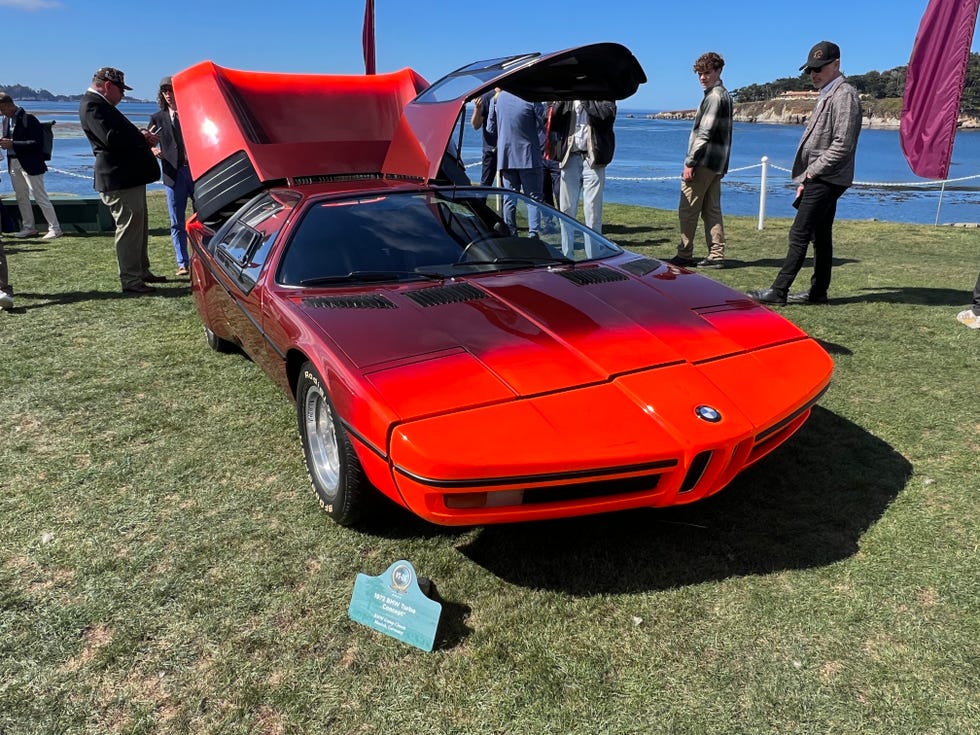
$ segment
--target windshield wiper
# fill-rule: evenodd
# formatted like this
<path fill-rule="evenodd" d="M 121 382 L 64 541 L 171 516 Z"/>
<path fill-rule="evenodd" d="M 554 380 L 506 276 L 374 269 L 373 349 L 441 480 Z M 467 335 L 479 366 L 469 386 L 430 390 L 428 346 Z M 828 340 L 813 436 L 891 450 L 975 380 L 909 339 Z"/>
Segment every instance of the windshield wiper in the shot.
<path fill-rule="evenodd" d="M 412 279 L 444 280 L 444 276 L 430 272 L 412 271 L 378 271 L 356 270 L 346 274 L 325 276 L 300 280 L 300 286 L 310 286 L 325 285 L 337 283 L 378 282 L 398 281 Z"/>
<path fill-rule="evenodd" d="M 479 259 L 460 261 L 452 264 L 453 268 L 475 265 L 497 265 L 514 266 L 533 267 L 541 265 L 575 265 L 575 260 L 564 257 L 555 257 L 537 258 L 529 257 L 527 258 L 503 258 Z"/>

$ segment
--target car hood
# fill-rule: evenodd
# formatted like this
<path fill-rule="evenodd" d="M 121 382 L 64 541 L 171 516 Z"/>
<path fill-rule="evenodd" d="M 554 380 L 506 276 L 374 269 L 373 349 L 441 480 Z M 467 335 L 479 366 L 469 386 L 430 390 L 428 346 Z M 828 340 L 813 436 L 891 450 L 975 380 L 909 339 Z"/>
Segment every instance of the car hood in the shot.
<path fill-rule="evenodd" d="M 607 382 L 610 378 L 660 366 L 704 363 L 769 345 L 808 339 L 795 325 L 719 283 L 646 259 L 626 254 L 606 264 L 557 269 L 509 272 L 427 286 L 396 286 L 364 292 L 324 292 L 315 296 L 294 296 L 295 308 L 348 358 L 352 365 L 403 419 Z"/>

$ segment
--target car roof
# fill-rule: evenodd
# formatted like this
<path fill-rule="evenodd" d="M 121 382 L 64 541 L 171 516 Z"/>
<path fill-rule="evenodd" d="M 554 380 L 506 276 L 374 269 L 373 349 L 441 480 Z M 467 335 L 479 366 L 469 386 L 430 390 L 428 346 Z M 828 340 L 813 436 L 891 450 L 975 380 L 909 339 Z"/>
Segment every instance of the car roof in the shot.
<path fill-rule="evenodd" d="M 532 53 L 491 59 L 463 66 L 432 85 L 412 69 L 373 75 L 322 75 L 243 71 L 225 68 L 207 60 L 175 74 L 173 81 L 181 117 L 181 128 L 195 185 L 195 201 L 201 220 L 267 187 L 362 179 L 391 179 L 422 183 L 439 181 L 449 141 L 468 100 L 498 86 L 530 100 L 585 99 L 621 99 L 632 94 L 647 77 L 630 51 L 617 43 L 598 43 L 547 54 Z"/>

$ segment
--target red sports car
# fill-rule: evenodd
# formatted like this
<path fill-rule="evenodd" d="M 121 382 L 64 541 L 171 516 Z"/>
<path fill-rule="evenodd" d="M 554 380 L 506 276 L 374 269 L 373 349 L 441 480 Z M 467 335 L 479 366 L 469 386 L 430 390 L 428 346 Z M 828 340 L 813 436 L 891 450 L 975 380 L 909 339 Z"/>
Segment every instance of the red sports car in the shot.
<path fill-rule="evenodd" d="M 366 519 L 379 493 L 435 524 L 466 525 L 533 520 L 690 502 L 713 494 L 799 429 L 831 378 L 832 361 L 821 347 L 785 318 L 712 280 L 630 252 L 545 205 L 513 192 L 471 186 L 459 155 L 466 102 L 497 86 L 532 101 L 571 99 L 624 99 L 646 78 L 631 52 L 616 44 L 597 44 L 550 54 L 503 58 L 466 66 L 430 86 L 412 70 L 369 76 L 316 76 L 233 71 L 204 61 L 174 77 L 196 190 L 197 215 L 191 220 L 193 295 L 213 349 L 242 348 L 294 401 L 311 483 L 326 511 L 341 525 Z M 517 208 L 517 232 L 504 222 L 503 209 Z"/>

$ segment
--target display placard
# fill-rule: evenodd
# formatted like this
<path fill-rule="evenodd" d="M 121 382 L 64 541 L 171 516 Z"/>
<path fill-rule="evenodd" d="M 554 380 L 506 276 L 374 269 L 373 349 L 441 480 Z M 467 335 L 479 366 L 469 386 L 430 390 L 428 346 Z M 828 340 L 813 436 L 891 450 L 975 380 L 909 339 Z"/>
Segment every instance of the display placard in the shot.
<path fill-rule="evenodd" d="M 350 618 L 387 635 L 426 651 L 432 651 L 442 607 L 439 603 L 425 596 L 421 590 L 415 570 L 410 561 L 400 560 L 394 563 L 382 574 L 374 577 L 358 573 L 349 609 Z"/>

